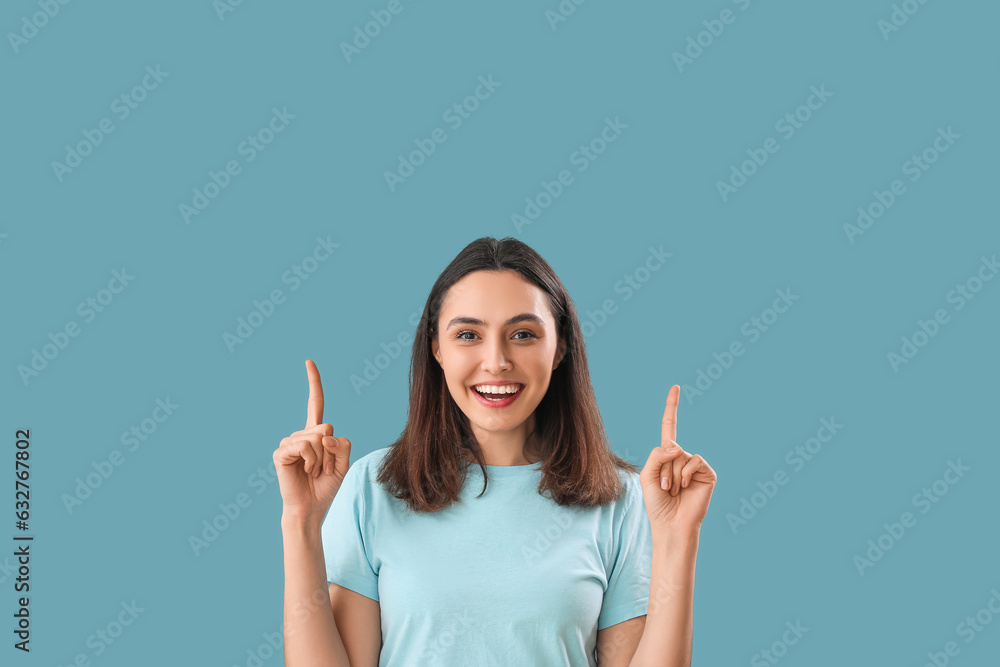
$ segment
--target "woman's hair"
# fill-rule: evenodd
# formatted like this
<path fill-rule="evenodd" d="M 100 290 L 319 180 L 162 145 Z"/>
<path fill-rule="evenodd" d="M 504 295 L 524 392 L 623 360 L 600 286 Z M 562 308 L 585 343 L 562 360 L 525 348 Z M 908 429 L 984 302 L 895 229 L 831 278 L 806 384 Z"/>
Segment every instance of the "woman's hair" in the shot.
<path fill-rule="evenodd" d="M 483 455 L 467 418 L 449 392 L 444 372 L 433 356 L 431 343 L 438 334 L 437 325 L 444 299 L 451 286 L 472 271 L 514 271 L 544 292 L 556 324 L 557 338 L 565 341 L 565 355 L 552 373 L 548 389 L 535 411 L 535 438 L 543 467 L 538 493 L 547 493 L 559 505 L 594 506 L 619 498 L 623 490 L 618 468 L 636 472 L 638 467 L 618 457 L 609 446 L 590 378 L 582 332 L 574 306 L 560 279 L 537 252 L 518 239 L 483 237 L 468 244 L 441 273 L 431 290 L 415 333 L 411 359 L 409 407 L 406 426 L 383 460 L 377 479 L 395 497 L 406 502 L 411 511 L 438 511 L 459 500 L 467 468 L 466 452 L 470 452 L 483 471 L 485 493 L 488 479 Z"/>

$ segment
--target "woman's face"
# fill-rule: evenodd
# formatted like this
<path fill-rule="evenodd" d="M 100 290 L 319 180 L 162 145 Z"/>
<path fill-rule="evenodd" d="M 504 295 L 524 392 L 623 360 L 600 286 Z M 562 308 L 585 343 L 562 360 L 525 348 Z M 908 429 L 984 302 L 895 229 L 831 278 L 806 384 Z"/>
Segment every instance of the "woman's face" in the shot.
<path fill-rule="evenodd" d="M 432 342 L 433 354 L 442 367 L 452 397 L 469 420 L 480 443 L 491 436 L 527 438 L 533 428 L 533 420 L 528 421 L 547 390 L 552 371 L 561 361 L 565 346 L 557 339 L 556 324 L 543 291 L 514 272 L 474 271 L 453 285 L 445 296 L 438 322 L 438 335 Z M 498 403 L 479 397 L 474 386 L 512 384 L 521 388 L 511 401 L 510 394 L 490 394 L 508 397 Z"/>

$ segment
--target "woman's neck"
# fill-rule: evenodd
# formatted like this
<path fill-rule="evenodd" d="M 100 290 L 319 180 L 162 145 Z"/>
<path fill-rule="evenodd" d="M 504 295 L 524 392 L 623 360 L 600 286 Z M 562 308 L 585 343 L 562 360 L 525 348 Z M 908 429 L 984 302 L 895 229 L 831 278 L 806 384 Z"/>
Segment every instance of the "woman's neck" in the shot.
<path fill-rule="evenodd" d="M 533 464 L 541 460 L 537 447 L 537 439 L 533 431 L 527 438 L 523 446 L 519 456 L 512 461 L 510 459 L 502 460 L 490 456 L 484 448 L 480 444 L 480 448 L 484 454 L 485 464 L 490 465 L 510 466 L 519 465 L 528 465 Z M 477 463 L 471 451 L 464 450 L 464 460 L 470 463 Z"/>

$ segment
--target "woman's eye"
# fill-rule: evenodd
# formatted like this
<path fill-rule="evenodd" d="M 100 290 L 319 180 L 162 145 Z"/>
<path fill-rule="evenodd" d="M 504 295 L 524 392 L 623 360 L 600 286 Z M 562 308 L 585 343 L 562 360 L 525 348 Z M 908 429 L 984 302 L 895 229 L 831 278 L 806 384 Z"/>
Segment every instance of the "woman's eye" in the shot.
<path fill-rule="evenodd" d="M 459 340 L 473 340 L 472 338 L 464 337 L 465 334 L 469 334 L 476 337 L 476 332 L 469 330 L 463 330 L 456 334 L 455 338 Z M 531 338 L 538 338 L 533 332 L 526 330 L 520 330 L 513 335 L 517 336 L 520 334 L 527 334 L 528 337 L 515 338 L 517 340 L 527 340 Z"/>

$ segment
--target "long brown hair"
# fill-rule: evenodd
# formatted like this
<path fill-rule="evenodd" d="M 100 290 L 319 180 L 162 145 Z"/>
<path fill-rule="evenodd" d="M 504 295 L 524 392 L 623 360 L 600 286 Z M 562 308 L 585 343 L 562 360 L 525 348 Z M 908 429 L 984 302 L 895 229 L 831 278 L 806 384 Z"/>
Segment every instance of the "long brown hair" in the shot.
<path fill-rule="evenodd" d="M 467 469 L 466 456 L 469 452 L 482 468 L 485 492 L 488 481 L 483 454 L 466 417 L 449 392 L 443 371 L 433 356 L 431 343 L 438 334 L 437 325 L 443 301 L 451 286 L 473 271 L 515 271 L 545 292 L 555 322 L 557 337 L 565 343 L 565 354 L 551 376 L 547 391 L 535 411 L 535 439 L 543 467 L 538 490 L 560 505 L 592 506 L 604 504 L 620 497 L 623 490 L 617 469 L 639 472 L 636 466 L 618 457 L 610 448 L 590 378 L 583 336 L 573 302 L 552 268 L 537 252 L 518 239 L 483 237 L 468 244 L 439 275 L 431 290 L 415 333 L 411 358 L 409 407 L 406 426 L 383 460 L 377 479 L 393 496 L 404 501 L 412 511 L 434 512 L 459 500 Z"/>

